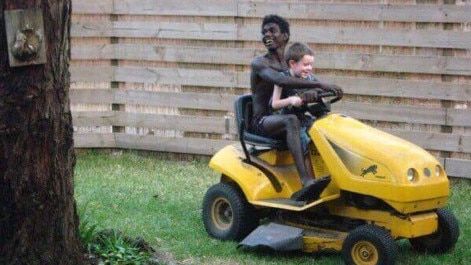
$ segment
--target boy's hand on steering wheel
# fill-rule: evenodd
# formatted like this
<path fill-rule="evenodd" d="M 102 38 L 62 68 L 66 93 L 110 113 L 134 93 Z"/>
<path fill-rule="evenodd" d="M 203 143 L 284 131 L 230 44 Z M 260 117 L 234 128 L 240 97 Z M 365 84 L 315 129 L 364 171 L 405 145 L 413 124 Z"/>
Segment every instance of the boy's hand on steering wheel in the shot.
<path fill-rule="evenodd" d="M 288 98 L 291 100 L 290 101 L 290 105 L 292 106 L 299 107 L 303 104 L 303 101 L 300 97 L 296 96 L 292 96 Z"/>

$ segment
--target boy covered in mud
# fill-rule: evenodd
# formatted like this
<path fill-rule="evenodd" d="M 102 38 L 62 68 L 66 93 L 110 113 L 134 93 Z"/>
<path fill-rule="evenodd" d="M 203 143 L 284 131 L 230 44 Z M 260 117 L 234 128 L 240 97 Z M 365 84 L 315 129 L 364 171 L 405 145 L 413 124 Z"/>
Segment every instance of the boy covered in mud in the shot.
<path fill-rule="evenodd" d="M 250 79 L 253 102 L 253 114 L 251 128 L 253 133 L 263 136 L 278 139 L 282 139 L 286 141 L 288 148 L 294 159 L 297 170 L 303 185 L 296 198 L 304 198 L 303 194 L 309 193 L 311 187 L 314 183 L 314 174 L 310 162 L 309 157 L 304 155 L 300 135 L 300 122 L 296 115 L 289 114 L 273 115 L 270 104 L 275 84 L 287 90 L 295 88 L 317 88 L 323 91 L 331 91 L 342 97 L 342 89 L 336 85 L 327 83 L 288 76 L 282 73 L 289 69 L 284 57 L 284 52 L 290 36 L 289 23 L 282 17 L 275 15 L 266 15 L 263 20 L 261 29 L 262 41 L 267 51 L 267 53 L 254 59 L 251 64 L 251 72 Z"/>

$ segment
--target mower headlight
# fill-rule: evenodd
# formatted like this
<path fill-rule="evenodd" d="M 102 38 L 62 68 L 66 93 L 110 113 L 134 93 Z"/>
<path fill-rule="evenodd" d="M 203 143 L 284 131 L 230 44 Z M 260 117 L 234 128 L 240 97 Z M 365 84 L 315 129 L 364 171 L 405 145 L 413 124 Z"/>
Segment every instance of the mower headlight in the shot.
<path fill-rule="evenodd" d="M 413 182 L 417 180 L 418 175 L 416 170 L 412 168 L 408 169 L 407 173 L 407 177 L 409 181 Z"/>
<path fill-rule="evenodd" d="M 429 168 L 424 168 L 424 174 L 426 177 L 430 177 L 431 176 L 431 172 Z"/>
<path fill-rule="evenodd" d="M 435 169 L 435 173 L 437 177 L 441 176 L 441 167 L 438 165 L 436 165 Z"/>

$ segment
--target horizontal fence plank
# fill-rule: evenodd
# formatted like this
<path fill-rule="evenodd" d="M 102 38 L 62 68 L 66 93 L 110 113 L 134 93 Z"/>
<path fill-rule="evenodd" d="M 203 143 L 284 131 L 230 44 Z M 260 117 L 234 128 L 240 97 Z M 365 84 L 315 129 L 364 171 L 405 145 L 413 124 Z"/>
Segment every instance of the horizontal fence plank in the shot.
<path fill-rule="evenodd" d="M 232 112 L 235 96 L 226 94 L 198 93 L 163 92 L 132 90 L 108 89 L 109 90 L 79 89 L 74 89 L 70 91 L 71 104 L 133 104 L 153 106 L 162 106 L 193 109 L 212 110 L 227 111 Z M 355 102 L 344 102 L 342 101 L 331 106 L 334 112 L 341 112 L 358 119 L 380 121 L 412 123 L 415 124 L 426 124 L 456 126 L 470 126 L 471 109 L 459 109 L 437 108 L 420 106 L 402 105 L 391 105 L 367 103 Z"/>
<path fill-rule="evenodd" d="M 445 159 L 445 169 L 448 175 L 448 176 L 455 177 L 466 178 L 471 179 L 471 160 L 460 159 L 446 158 Z"/>
<path fill-rule="evenodd" d="M 142 136 L 125 134 L 116 134 L 116 147 L 119 148 L 143 150 L 178 153 L 205 155 L 212 155 L 225 146 L 236 142 L 224 140 L 220 140 L 180 137 L 161 137 L 150 135 L 146 135 Z"/>
<path fill-rule="evenodd" d="M 471 75 L 471 58 L 460 58 L 445 56 L 422 56 L 400 55 L 361 54 L 348 54 L 344 53 L 340 54 L 332 53 L 316 53 L 316 67 L 319 62 L 320 68 L 333 69 L 340 69 L 358 71 L 383 72 L 408 73 L 422 73 L 435 74 L 458 75 Z"/>
<path fill-rule="evenodd" d="M 134 21 L 128 22 L 119 21 L 111 22 L 80 21 L 76 22 L 72 22 L 71 29 L 71 37 L 111 37 L 134 38 L 149 38 L 201 40 L 224 40 L 233 41 L 237 39 L 237 25 L 230 23 L 197 23 L 143 22 L 138 22 Z"/>
<path fill-rule="evenodd" d="M 74 82 L 110 82 L 114 81 L 115 77 L 115 67 L 109 66 L 69 66 L 69 70 L 71 73 L 71 81 Z"/>
<path fill-rule="evenodd" d="M 429 132 L 409 131 L 399 130 L 381 129 L 393 135 L 397 136 L 413 143 L 427 150 L 443 151 L 454 152 L 462 152 L 471 153 L 471 135 L 467 135 L 467 136 L 448 133 Z"/>
<path fill-rule="evenodd" d="M 74 133 L 74 148 L 118 148 L 138 150 L 179 153 L 187 154 L 208 155 L 212 155 L 225 146 L 236 142 L 225 140 L 202 139 L 196 138 L 172 137 L 162 137 L 151 135 L 135 135 L 120 133 Z"/>
<path fill-rule="evenodd" d="M 402 122 L 417 124 L 427 124 L 444 125 L 446 120 L 446 114 L 445 109 L 437 108 L 432 108 L 412 106 L 406 106 L 388 105 L 367 103 L 349 102 L 340 102 L 333 105 L 331 109 L 335 112 L 344 113 L 357 119 L 377 121 Z"/>
<path fill-rule="evenodd" d="M 233 16 L 236 12 L 236 1 L 232 0 L 207 0 L 203 1 L 185 0 L 174 1 L 162 0 L 121 0 L 115 1 L 114 12 L 116 14 L 158 15 L 169 15 L 174 16 L 178 15 L 185 16 Z"/>
<path fill-rule="evenodd" d="M 73 0 L 74 10 L 72 11 L 76 14 L 117 14 L 122 15 L 126 14 L 133 15 L 170 15 L 174 16 L 178 15 L 183 16 L 228 16 L 233 17 L 237 13 L 236 8 L 236 1 L 232 0 L 200 0 L 196 1 L 192 0 L 181 0 L 177 1 L 161 0 L 109 0 L 96 2 L 95 0 Z M 99 9 L 95 6 L 100 2 Z"/>
<path fill-rule="evenodd" d="M 145 68 L 137 67 L 115 67 L 115 77 L 114 81 L 124 82 L 155 83 L 168 84 L 191 85 L 195 85 L 197 82 L 200 86 L 223 87 L 237 87 L 238 82 L 236 73 L 231 71 L 206 70 L 190 69 L 184 69 L 178 68 L 174 69 L 166 68 L 153 68 L 149 67 Z"/>
<path fill-rule="evenodd" d="M 131 67 L 97 66 L 70 66 L 71 76 L 71 80 L 75 82 L 119 82 L 142 83 L 155 83 L 164 84 L 187 85 L 192 85 L 216 87 L 240 87 L 237 80 L 238 76 L 236 72 L 229 71 L 207 70 L 172 68 Z"/>
<path fill-rule="evenodd" d="M 148 91 L 132 90 L 110 89 L 103 89 L 99 90 L 91 89 L 71 89 L 70 94 L 71 104 L 126 104 L 170 107 L 207 110 L 233 111 L 234 95 L 222 94 L 183 93 L 179 92 L 162 92 Z"/>
<path fill-rule="evenodd" d="M 471 84 L 462 84 L 442 82 L 423 81 L 399 79 L 379 78 L 350 77 L 342 76 L 319 76 L 320 79 L 337 84 L 343 88 L 346 94 L 359 95 L 380 96 L 404 98 L 433 99 L 457 101 L 467 101 L 471 100 Z"/>
<path fill-rule="evenodd" d="M 72 59 L 77 60 L 103 59 L 112 60 L 140 60 L 188 63 L 223 64 L 231 64 L 250 65 L 251 61 L 257 56 L 261 55 L 266 51 L 253 49 L 233 48 L 219 48 L 213 47 L 209 49 L 206 47 L 139 45 L 140 44 L 102 44 L 98 45 L 77 45 L 72 48 Z M 315 67 L 321 69 L 335 69 L 361 71 L 406 73 L 422 73 L 437 74 L 460 75 L 471 75 L 471 58 L 458 58 L 447 56 L 422 56 L 400 55 L 365 54 L 338 53 L 326 52 L 316 52 Z"/>
<path fill-rule="evenodd" d="M 140 128 L 150 128 L 160 130 L 175 130 L 179 131 L 218 134 L 225 134 L 235 136 L 237 133 L 237 127 L 233 118 L 229 117 L 209 117 L 182 115 L 168 115 L 156 114 L 134 113 L 118 111 L 82 111 L 73 113 L 73 122 L 74 126 L 82 127 L 95 126 L 116 126 Z M 468 136 L 446 133 L 412 131 L 381 129 L 387 132 L 414 143 L 425 149 L 442 151 L 471 153 L 471 135 Z"/>
<path fill-rule="evenodd" d="M 72 13 L 75 14 L 106 14 L 106 15 L 115 13 L 114 12 L 114 0 L 102 0 L 98 1 L 90 0 L 72 0 L 72 7 L 73 5 Z"/>
<path fill-rule="evenodd" d="M 213 117 L 182 115 L 165 115 L 159 114 L 137 113 L 118 111 L 78 111 L 73 113 L 73 125 L 85 127 L 88 126 L 116 126 L 142 128 L 148 128 L 164 130 L 173 130 L 189 132 L 193 132 L 223 134 L 237 134 L 237 129 L 234 123 L 234 119 L 229 117 Z"/>
<path fill-rule="evenodd" d="M 349 21 L 384 21 L 415 22 L 466 23 L 470 21 L 469 16 L 471 10 L 471 6 L 446 4 L 444 5 L 419 4 L 415 5 L 405 4 L 380 4 L 358 3 L 323 3 L 301 2 L 292 2 L 250 1 L 238 1 L 238 17 L 262 17 L 267 14 L 277 14 L 286 18 L 297 19 Z"/>
<path fill-rule="evenodd" d="M 115 91 L 110 89 L 95 89 L 92 88 L 88 89 L 69 89 L 69 97 L 72 104 L 120 104 L 115 98 Z"/>
<path fill-rule="evenodd" d="M 459 143 L 461 148 L 457 151 L 460 152 L 467 153 L 471 153 L 471 135 L 460 135 Z M 471 177 L 471 172 L 470 175 Z"/>
<path fill-rule="evenodd" d="M 303 42 L 323 44 L 360 45 L 376 45 L 389 46 L 412 47 L 446 48 L 463 49 L 470 49 L 471 43 L 462 43 L 470 40 L 471 36 L 462 32 L 439 30 L 424 30 L 414 29 L 416 30 L 400 29 L 363 28 L 353 27 L 327 27 L 319 26 L 313 27 L 293 26 L 291 38 Z M 245 39 L 249 37 L 256 41 L 255 35 L 259 30 L 249 27 L 238 30 L 240 38 Z"/>
<path fill-rule="evenodd" d="M 105 59 L 130 60 L 159 61 L 189 63 L 224 64 L 250 65 L 251 61 L 257 56 L 262 55 L 265 51 L 256 49 L 205 47 L 177 46 L 163 46 L 151 45 L 129 44 L 119 44 L 75 45 L 70 52 L 73 60 Z"/>
<path fill-rule="evenodd" d="M 334 3 L 285 2 L 259 1 L 211 0 L 182 0 L 178 1 L 168 0 L 103 0 L 98 2 L 94 0 L 72 0 L 74 14 L 102 14 L 155 15 L 210 16 L 246 17 L 261 18 L 267 14 L 277 14 L 289 19 L 334 20 L 339 21 L 383 21 L 416 22 L 457 23 L 468 23 L 471 10 L 471 6 L 446 4 L 442 5 L 422 4 L 415 5 L 405 4 Z"/>
<path fill-rule="evenodd" d="M 450 126 L 471 126 L 471 114 L 470 109 L 454 109 L 448 108 L 447 111 L 446 124 Z"/>
<path fill-rule="evenodd" d="M 323 80 L 340 85 L 344 90 L 346 94 L 358 95 L 381 96 L 407 98 L 432 99 L 464 101 L 471 101 L 471 84 L 462 84 L 442 82 L 437 82 L 397 79 L 379 78 L 352 77 L 336 75 L 332 76 L 319 75 L 318 77 Z M 200 70 L 198 73 L 193 70 L 180 68 L 176 71 L 163 70 L 166 75 L 166 79 L 160 79 L 159 83 L 163 84 L 176 85 L 186 84 L 190 85 L 229 88 L 248 88 L 250 84 L 248 72 L 224 72 L 224 74 L 230 76 L 230 79 L 226 79 L 216 85 L 207 81 L 212 77 L 220 75 L 220 71 L 208 70 Z M 72 81 L 79 82 L 105 81 L 110 82 L 117 81 L 115 77 L 115 67 L 107 66 L 72 66 L 70 68 Z M 153 68 L 152 72 L 159 72 L 159 68 Z M 140 82 L 142 78 L 136 78 L 133 82 Z M 142 68 L 141 72 L 147 72 L 147 68 Z M 194 79 L 190 77 L 197 75 Z"/>
<path fill-rule="evenodd" d="M 222 148 L 227 145 L 236 143 L 236 141 L 189 138 L 165 137 L 159 137 L 151 135 L 139 136 L 135 135 L 123 134 L 74 133 L 74 148 L 119 148 L 167 152 L 193 154 L 206 155 L 212 155 Z M 471 178 L 471 161 L 463 159 L 444 158 L 444 165 L 448 175 L 452 177 Z"/>
<path fill-rule="evenodd" d="M 71 37 L 107 37 L 140 38 L 182 39 L 191 40 L 260 41 L 260 26 L 250 24 L 238 25 L 231 23 L 202 23 L 138 22 L 134 21 L 128 22 L 118 21 L 110 22 L 79 21 L 71 23 Z M 459 31 L 439 30 L 427 30 L 417 29 L 413 30 L 403 29 L 361 28 L 355 27 L 301 26 L 293 25 L 291 39 L 307 43 L 353 45 L 372 45 L 416 47 L 471 49 L 471 35 Z"/>
<path fill-rule="evenodd" d="M 74 147 L 77 148 L 116 148 L 115 134 L 111 133 L 74 133 L 73 138 L 74 136 Z"/>

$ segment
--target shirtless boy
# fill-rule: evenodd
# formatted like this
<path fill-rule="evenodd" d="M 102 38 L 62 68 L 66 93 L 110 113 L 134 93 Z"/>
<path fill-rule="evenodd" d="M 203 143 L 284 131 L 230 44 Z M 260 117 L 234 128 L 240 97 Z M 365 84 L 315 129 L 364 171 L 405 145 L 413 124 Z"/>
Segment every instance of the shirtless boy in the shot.
<path fill-rule="evenodd" d="M 284 58 L 284 51 L 290 37 L 289 23 L 282 17 L 275 15 L 266 15 L 263 20 L 261 29 L 262 41 L 267 50 L 266 54 L 255 58 L 251 64 L 251 74 L 250 78 L 253 97 L 253 114 L 251 127 L 253 132 L 263 136 L 285 140 L 289 150 L 293 156 L 297 170 L 302 182 L 303 188 L 300 193 L 309 192 L 309 187 L 314 181 L 314 176 L 308 156 L 303 154 L 300 136 L 300 122 L 296 115 L 291 114 L 283 115 L 272 115 L 269 103 L 273 93 L 274 85 L 277 85 L 285 89 L 298 88 L 319 88 L 325 91 L 334 91 L 337 95 L 342 96 L 342 89 L 336 85 L 312 80 L 307 80 L 284 75 L 282 72 L 288 70 L 288 66 Z"/>

